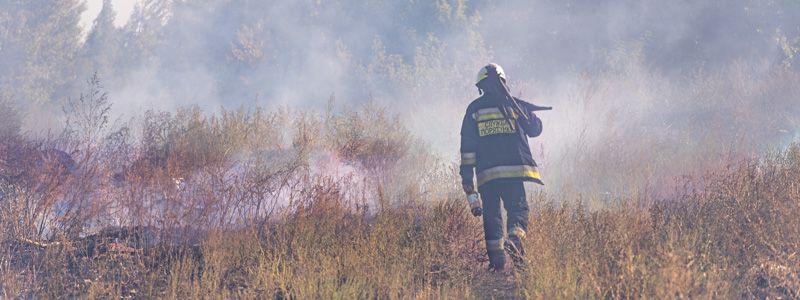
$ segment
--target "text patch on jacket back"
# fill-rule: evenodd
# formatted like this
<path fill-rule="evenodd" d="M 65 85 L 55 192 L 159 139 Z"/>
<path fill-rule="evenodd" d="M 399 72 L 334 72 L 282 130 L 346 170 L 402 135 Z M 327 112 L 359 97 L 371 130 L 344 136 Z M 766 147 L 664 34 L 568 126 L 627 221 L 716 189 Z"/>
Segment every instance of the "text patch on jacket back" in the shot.
<path fill-rule="evenodd" d="M 516 132 L 515 124 L 504 117 L 498 108 L 486 108 L 482 109 L 479 109 L 473 116 L 477 123 L 479 136 L 482 137 L 497 134 L 507 134 Z"/>
<path fill-rule="evenodd" d="M 499 119 L 495 120 L 491 120 L 477 123 L 480 137 L 497 134 L 505 134 L 512 133 L 516 132 L 514 127 L 512 123 L 505 119 Z"/>

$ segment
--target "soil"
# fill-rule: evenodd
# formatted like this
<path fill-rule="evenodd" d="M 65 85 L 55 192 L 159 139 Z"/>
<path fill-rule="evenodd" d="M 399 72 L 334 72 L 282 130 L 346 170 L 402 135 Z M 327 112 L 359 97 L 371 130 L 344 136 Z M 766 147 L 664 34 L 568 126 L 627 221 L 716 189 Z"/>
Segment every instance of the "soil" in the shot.
<path fill-rule="evenodd" d="M 486 270 L 477 276 L 476 284 L 473 291 L 475 299 L 519 299 L 518 287 L 514 279 L 514 270 L 508 270 L 501 272 L 493 272 Z"/>

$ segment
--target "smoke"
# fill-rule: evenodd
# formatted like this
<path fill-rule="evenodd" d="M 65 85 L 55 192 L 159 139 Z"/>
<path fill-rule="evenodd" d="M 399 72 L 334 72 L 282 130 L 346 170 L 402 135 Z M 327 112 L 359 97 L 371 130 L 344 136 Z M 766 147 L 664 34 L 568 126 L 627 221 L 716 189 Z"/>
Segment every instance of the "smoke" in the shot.
<path fill-rule="evenodd" d="M 125 25 L 131 14 L 137 1 L 121 0 L 112 0 L 113 5 L 117 14 L 116 20 L 114 24 L 119 27 Z M 86 3 L 86 9 L 81 16 L 81 26 L 86 29 L 85 32 L 87 32 L 91 29 L 91 25 L 93 21 L 97 16 L 103 6 L 103 0 L 88 0 Z"/>
<path fill-rule="evenodd" d="M 168 19 L 150 34 L 152 47 L 141 52 L 142 59 L 117 64 L 124 69 L 105 82 L 116 114 L 132 118 L 147 109 L 171 110 L 186 105 L 197 105 L 213 112 L 216 108 L 258 105 L 266 107 L 288 106 L 301 109 L 324 109 L 332 98 L 339 108 L 372 101 L 399 115 L 414 135 L 423 140 L 446 160 L 458 160 L 459 127 L 467 104 L 478 95 L 472 81 L 478 69 L 489 62 L 497 62 L 507 70 L 513 94 L 538 104 L 555 106 L 555 111 L 540 112 L 545 128 L 542 137 L 531 141 L 536 160 L 540 162 L 548 189 L 568 188 L 580 191 L 599 192 L 633 188 L 644 183 L 711 167 L 713 161 L 756 154 L 783 146 L 798 138 L 798 81 L 796 55 L 800 6 L 790 1 L 522 1 L 370 1 L 362 3 L 315 1 L 244 1 L 212 0 L 174 2 Z M 140 30 L 126 36 L 146 36 Z"/>

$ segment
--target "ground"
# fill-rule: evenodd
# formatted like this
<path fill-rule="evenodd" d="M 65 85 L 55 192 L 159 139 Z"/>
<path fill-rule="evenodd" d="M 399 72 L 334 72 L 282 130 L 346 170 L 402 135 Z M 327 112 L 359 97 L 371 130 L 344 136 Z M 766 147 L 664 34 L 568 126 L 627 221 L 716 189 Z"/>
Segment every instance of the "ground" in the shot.
<path fill-rule="evenodd" d="M 493 272 L 486 270 L 477 275 L 477 279 L 474 288 L 474 293 L 475 299 L 518 299 L 518 287 L 514 280 L 515 271 Z"/>

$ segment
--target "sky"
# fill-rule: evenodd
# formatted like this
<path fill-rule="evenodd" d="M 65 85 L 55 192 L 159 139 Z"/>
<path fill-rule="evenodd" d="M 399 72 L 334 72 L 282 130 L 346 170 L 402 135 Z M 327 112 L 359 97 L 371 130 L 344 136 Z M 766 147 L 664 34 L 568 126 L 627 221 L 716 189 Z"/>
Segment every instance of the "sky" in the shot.
<path fill-rule="evenodd" d="M 112 5 L 114 6 L 116 13 L 116 18 L 115 23 L 117 26 L 121 26 L 125 24 L 129 18 L 137 1 L 138 0 L 112 0 Z M 84 29 L 84 34 L 88 33 L 92 23 L 99 13 L 102 8 L 103 0 L 86 0 L 86 5 L 87 9 L 83 14 L 81 24 Z"/>

